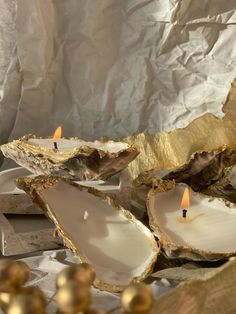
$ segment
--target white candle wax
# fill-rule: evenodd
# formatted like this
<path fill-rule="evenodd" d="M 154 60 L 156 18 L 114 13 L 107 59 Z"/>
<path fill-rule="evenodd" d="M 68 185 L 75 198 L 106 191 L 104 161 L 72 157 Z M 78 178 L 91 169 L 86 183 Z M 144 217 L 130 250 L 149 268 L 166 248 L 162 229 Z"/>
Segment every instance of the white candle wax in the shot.
<path fill-rule="evenodd" d="M 88 146 L 89 147 L 106 151 L 113 153 L 115 153 L 128 148 L 128 144 L 124 143 L 120 143 L 116 142 L 115 145 L 111 142 L 106 143 L 106 142 L 95 141 L 93 142 L 88 142 L 79 139 L 77 140 L 63 139 L 65 138 L 57 139 L 50 138 L 48 139 L 29 139 L 28 142 L 29 144 L 40 147 L 53 149 L 54 147 L 54 142 L 57 142 L 58 152 L 63 152 L 76 148 L 84 146 Z"/>
<path fill-rule="evenodd" d="M 190 208 L 188 209 L 186 219 L 182 218 L 182 211 L 180 206 L 184 188 L 186 185 L 179 184 L 176 188 L 167 192 L 153 194 L 150 198 L 148 206 L 153 208 L 152 215 L 154 218 L 155 224 L 158 225 L 162 232 L 165 233 L 172 242 L 178 245 L 216 253 L 225 253 L 236 252 L 236 209 L 227 207 L 221 199 L 214 199 L 209 202 L 210 198 L 202 194 L 194 193 L 190 188 Z"/>
<path fill-rule="evenodd" d="M 81 191 L 62 180 L 52 187 L 45 189 L 42 193 L 43 200 L 49 205 L 54 216 L 57 221 L 63 228 L 67 235 L 76 247 L 84 254 L 94 267 L 98 278 L 112 285 L 114 284 L 125 285 L 129 283 L 133 277 L 139 276 L 144 270 L 152 262 L 155 255 L 150 239 L 151 234 L 148 229 L 141 232 L 142 228 L 132 221 L 127 219 L 122 212 L 111 206 L 102 199 L 89 193 L 85 190 Z"/>

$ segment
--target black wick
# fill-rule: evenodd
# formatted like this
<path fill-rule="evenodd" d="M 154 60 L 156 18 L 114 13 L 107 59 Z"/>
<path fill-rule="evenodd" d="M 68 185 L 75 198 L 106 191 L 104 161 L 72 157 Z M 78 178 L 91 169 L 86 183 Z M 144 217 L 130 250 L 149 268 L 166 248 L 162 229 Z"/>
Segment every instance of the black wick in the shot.
<path fill-rule="evenodd" d="M 185 218 L 186 218 L 187 214 L 187 209 L 182 209 L 182 217 Z"/>
<path fill-rule="evenodd" d="M 54 142 L 54 149 L 57 150 L 58 150 L 57 142 Z"/>

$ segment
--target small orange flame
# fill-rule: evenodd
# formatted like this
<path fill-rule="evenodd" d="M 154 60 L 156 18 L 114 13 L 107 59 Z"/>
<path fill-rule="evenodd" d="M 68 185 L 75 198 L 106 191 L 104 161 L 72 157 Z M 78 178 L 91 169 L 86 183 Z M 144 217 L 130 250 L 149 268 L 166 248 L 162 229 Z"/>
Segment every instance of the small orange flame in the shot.
<path fill-rule="evenodd" d="M 62 128 L 63 127 L 59 126 L 54 133 L 53 138 L 54 139 L 60 139 L 62 134 Z"/>
<path fill-rule="evenodd" d="M 181 209 L 184 208 L 189 208 L 190 203 L 189 190 L 187 186 L 184 191 L 181 203 Z"/>

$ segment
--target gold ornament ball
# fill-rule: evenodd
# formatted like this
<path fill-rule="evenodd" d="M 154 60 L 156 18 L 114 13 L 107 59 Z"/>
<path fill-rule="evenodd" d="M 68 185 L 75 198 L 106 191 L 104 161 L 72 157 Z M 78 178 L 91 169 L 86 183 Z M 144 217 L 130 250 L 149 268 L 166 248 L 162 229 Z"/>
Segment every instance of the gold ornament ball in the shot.
<path fill-rule="evenodd" d="M 58 289 L 56 296 L 57 303 L 59 311 L 60 312 L 68 314 L 74 314 L 78 312 L 82 312 L 87 311 L 90 305 L 91 301 L 90 289 L 88 285 L 83 283 L 78 283 L 71 281 L 62 287 Z"/>
<path fill-rule="evenodd" d="M 14 292 L 15 290 L 15 288 L 10 285 L 10 278 L 7 270 L 12 262 L 9 260 L 5 259 L 1 259 L 0 262 L 0 291 L 3 292 Z"/>
<path fill-rule="evenodd" d="M 0 307 L 5 313 L 7 309 L 14 296 L 14 294 L 7 292 L 0 292 Z"/>
<path fill-rule="evenodd" d="M 40 288 L 36 286 L 28 286 L 30 287 L 26 287 L 21 289 L 20 293 L 24 295 L 28 295 L 32 297 L 33 299 L 37 298 L 35 299 L 40 299 L 43 305 L 44 303 L 45 307 L 47 304 L 47 300 L 44 294 Z"/>
<path fill-rule="evenodd" d="M 149 286 L 148 286 L 143 283 L 135 283 L 137 284 L 132 284 L 125 289 L 122 294 L 121 298 L 121 302 L 123 310 L 127 313 L 131 313 L 140 314 L 148 313 L 151 309 L 153 304 L 153 297 L 152 292 Z"/>
<path fill-rule="evenodd" d="M 12 281 L 14 285 L 20 286 L 25 284 L 29 278 L 30 274 L 30 270 L 28 265 L 24 262 L 22 261 L 13 261 L 9 267 L 8 271 Z"/>
<path fill-rule="evenodd" d="M 91 309 L 87 311 L 86 314 L 106 314 L 108 313 L 104 310 L 100 309 Z"/>
<path fill-rule="evenodd" d="M 92 285 L 95 279 L 95 273 L 94 268 L 90 265 L 86 263 L 81 263 L 81 264 L 70 266 L 63 269 L 58 275 L 56 279 L 56 288 L 58 289 L 62 287 L 70 281 L 81 282 L 88 284 L 88 285 Z"/>
<path fill-rule="evenodd" d="M 21 261 L 14 261 L 4 260 L 0 262 L 0 290 L 2 291 L 6 291 L 8 292 L 12 288 L 14 291 L 14 288 L 17 289 L 21 286 L 24 285 L 29 278 L 30 272 L 30 270 L 27 264 Z"/>
<path fill-rule="evenodd" d="M 11 302 L 7 309 L 6 314 L 46 314 L 46 311 L 45 306 L 42 301 L 38 298 L 34 298 L 30 295 L 25 294 L 20 294 L 16 296 L 15 296 Z"/>

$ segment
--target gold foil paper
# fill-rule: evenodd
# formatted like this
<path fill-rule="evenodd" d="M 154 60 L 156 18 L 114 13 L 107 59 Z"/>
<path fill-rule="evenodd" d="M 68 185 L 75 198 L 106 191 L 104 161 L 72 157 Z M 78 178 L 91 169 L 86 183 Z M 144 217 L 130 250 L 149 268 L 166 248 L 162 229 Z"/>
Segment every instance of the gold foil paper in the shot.
<path fill-rule="evenodd" d="M 128 165 L 129 172 L 133 179 L 137 178 L 140 174 L 153 168 L 160 169 L 167 169 L 179 167 L 187 162 L 190 157 L 194 152 L 202 150 L 209 150 L 216 149 L 224 145 L 233 146 L 236 142 L 236 110 L 234 109 L 236 101 L 236 80 L 233 81 L 229 94 L 223 108 L 225 115 L 222 119 L 216 118 L 213 114 L 207 113 L 191 122 L 186 128 L 176 130 L 169 132 L 162 132 L 154 134 L 146 134 L 142 133 L 124 138 L 123 141 L 137 146 L 140 152 L 139 156 Z"/>
<path fill-rule="evenodd" d="M 235 300 L 236 294 L 236 259 L 228 262 L 222 266 L 210 272 L 208 272 L 200 278 L 191 280 L 181 284 L 171 292 L 156 302 L 150 314 L 158 313 L 159 314 L 201 314 L 232 314 L 236 313 L 236 304 Z"/>

